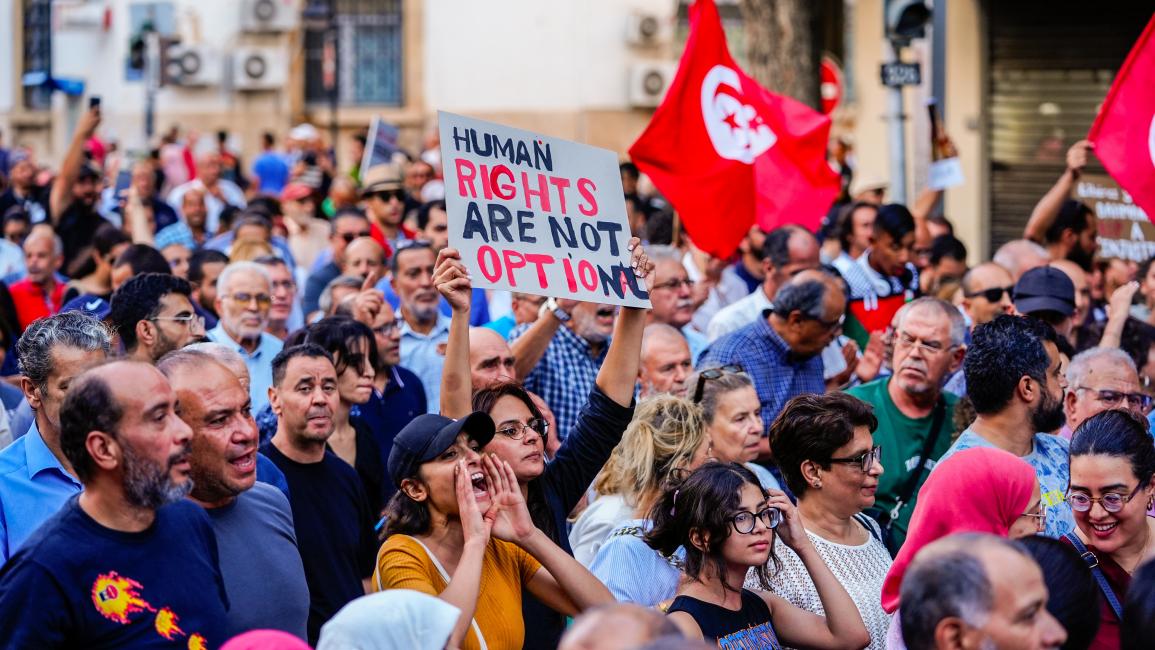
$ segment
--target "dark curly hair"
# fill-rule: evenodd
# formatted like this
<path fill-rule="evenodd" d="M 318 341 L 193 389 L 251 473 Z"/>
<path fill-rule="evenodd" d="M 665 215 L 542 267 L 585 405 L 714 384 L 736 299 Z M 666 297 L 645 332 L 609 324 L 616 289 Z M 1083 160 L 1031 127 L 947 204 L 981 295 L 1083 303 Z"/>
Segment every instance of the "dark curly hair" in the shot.
<path fill-rule="evenodd" d="M 149 272 L 134 276 L 127 281 L 112 295 L 109 319 L 114 331 L 118 333 L 127 351 L 132 352 L 138 345 L 136 330 L 137 323 L 155 317 L 161 308 L 161 302 L 164 297 L 171 294 L 179 294 L 189 298 L 193 289 L 188 281 L 170 274 Z"/>
<path fill-rule="evenodd" d="M 1011 401 L 1017 384 L 1024 375 L 1045 384 L 1050 360 L 1043 342 L 1056 342 L 1055 330 L 1045 323 L 1031 317 L 1003 315 L 974 329 L 964 362 L 964 373 L 969 396 L 977 414 L 981 415 L 998 413 Z"/>
<path fill-rule="evenodd" d="M 771 449 L 788 487 L 796 496 L 802 496 L 810 487 L 803 476 L 801 466 L 804 461 L 811 461 L 826 469 L 830 468 L 829 460 L 837 449 L 849 443 L 858 427 L 867 427 L 872 434 L 879 425 L 871 405 L 842 391 L 823 394 L 804 394 L 790 400 L 772 423 L 768 431 Z"/>
<path fill-rule="evenodd" d="M 715 575 L 724 576 L 726 567 L 720 552 L 721 546 L 732 533 L 731 517 L 740 507 L 740 493 L 743 486 L 749 484 L 757 488 L 762 495 L 767 496 L 757 478 L 748 468 L 736 463 L 718 463 L 710 462 L 701 466 L 680 482 L 672 481 L 648 516 L 654 525 L 644 538 L 649 546 L 664 556 L 671 557 L 680 546 L 685 549 L 685 564 L 683 572 L 689 579 L 700 582 L 708 564 Z M 769 590 L 769 574 L 764 564 L 753 569 L 764 589 Z M 691 542 L 692 531 L 699 531 L 707 546 L 704 551 Z M 776 535 L 771 535 L 770 557 L 776 572 L 780 567 L 780 563 L 774 552 Z"/>
<path fill-rule="evenodd" d="M 324 318 L 313 324 L 292 333 L 285 342 L 286 347 L 301 344 L 316 344 L 332 356 L 338 377 L 349 367 L 356 365 L 363 359 L 368 361 L 374 369 L 380 367 L 376 347 L 376 340 L 372 331 L 366 325 L 347 316 L 334 316 Z"/>

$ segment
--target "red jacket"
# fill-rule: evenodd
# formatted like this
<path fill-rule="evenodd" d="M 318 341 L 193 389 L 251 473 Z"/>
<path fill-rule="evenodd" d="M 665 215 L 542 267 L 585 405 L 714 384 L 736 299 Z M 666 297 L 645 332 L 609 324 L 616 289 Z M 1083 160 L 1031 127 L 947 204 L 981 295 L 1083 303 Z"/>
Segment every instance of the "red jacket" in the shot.
<path fill-rule="evenodd" d="M 23 332 L 31 323 L 40 318 L 51 316 L 59 312 L 61 308 L 66 287 L 65 283 L 57 282 L 50 296 L 46 295 L 42 287 L 30 280 L 26 279 L 10 285 L 9 289 L 16 308 L 20 331 Z"/>

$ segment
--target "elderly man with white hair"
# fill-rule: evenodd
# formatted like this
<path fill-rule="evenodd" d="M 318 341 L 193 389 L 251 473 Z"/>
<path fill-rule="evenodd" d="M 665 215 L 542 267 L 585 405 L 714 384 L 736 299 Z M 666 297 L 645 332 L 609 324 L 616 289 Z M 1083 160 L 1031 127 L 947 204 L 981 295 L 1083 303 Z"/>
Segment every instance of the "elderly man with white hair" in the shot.
<path fill-rule="evenodd" d="M 1066 373 L 1068 388 L 1063 400 L 1068 422 L 1059 434 L 1069 439 L 1074 430 L 1085 420 L 1104 411 L 1114 409 L 1128 409 L 1145 421 L 1152 406 L 1152 397 L 1141 390 L 1136 366 L 1131 357 L 1121 349 L 1110 347 L 1094 347 L 1080 353 L 1071 359 Z"/>
<path fill-rule="evenodd" d="M 225 267 L 218 278 L 215 306 L 220 318 L 217 326 L 207 332 L 207 337 L 212 341 L 225 345 L 242 356 L 249 371 L 250 379 L 249 389 L 253 412 L 257 412 L 269 402 L 268 390 L 272 383 L 272 358 L 283 348 L 283 342 L 265 331 L 272 301 L 270 275 L 266 267 L 253 262 L 235 262 Z"/>
<path fill-rule="evenodd" d="M 690 348 L 694 360 L 707 346 L 707 338 L 691 327 L 690 323 L 694 316 L 695 310 L 693 295 L 694 281 L 690 279 L 687 271 L 682 262 L 682 253 L 672 246 L 651 246 L 646 251 L 655 265 L 655 283 L 650 295 L 652 308 L 649 313 L 648 324 L 659 323 L 669 325 L 683 334 Z"/>
<path fill-rule="evenodd" d="M 1011 274 L 1013 282 L 1017 282 L 1020 277 L 1027 271 L 1034 268 L 1048 265 L 1051 260 L 1050 253 L 1043 247 L 1035 242 L 1025 239 L 1019 239 L 1007 242 L 998 249 L 992 259 L 997 264 L 1008 270 Z"/>

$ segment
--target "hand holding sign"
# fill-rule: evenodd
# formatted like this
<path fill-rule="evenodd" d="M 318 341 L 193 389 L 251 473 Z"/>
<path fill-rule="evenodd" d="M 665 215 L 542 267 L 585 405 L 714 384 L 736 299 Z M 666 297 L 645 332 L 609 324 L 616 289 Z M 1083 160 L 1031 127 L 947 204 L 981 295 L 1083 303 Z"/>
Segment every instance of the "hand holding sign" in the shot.
<path fill-rule="evenodd" d="M 649 293 L 636 270 L 627 245 L 630 233 L 617 159 L 613 152 L 443 112 L 439 114 L 450 243 L 460 254 L 460 261 L 473 277 L 476 286 L 648 309 Z"/>
<path fill-rule="evenodd" d="M 458 313 L 470 311 L 472 299 L 472 284 L 467 270 L 461 262 L 461 255 L 456 249 L 449 247 L 439 252 L 433 278 L 434 284 L 438 291 L 448 302 L 453 312 Z"/>

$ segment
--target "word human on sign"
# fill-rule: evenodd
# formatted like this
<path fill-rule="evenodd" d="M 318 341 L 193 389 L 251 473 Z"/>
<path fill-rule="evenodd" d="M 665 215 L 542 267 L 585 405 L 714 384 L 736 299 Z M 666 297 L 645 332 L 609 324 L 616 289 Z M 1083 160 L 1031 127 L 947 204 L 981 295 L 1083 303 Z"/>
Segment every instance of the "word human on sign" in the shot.
<path fill-rule="evenodd" d="M 613 152 L 444 112 L 439 116 L 447 202 L 450 245 L 458 249 L 477 286 L 635 307 L 649 307 L 649 294 L 632 271 L 627 243 L 630 236 L 617 160 Z"/>

